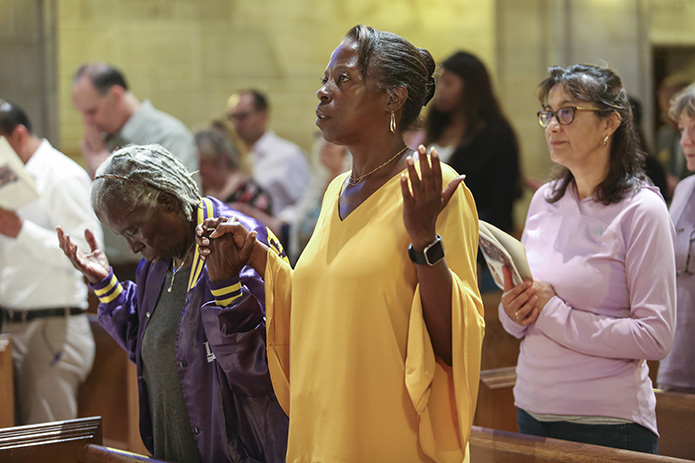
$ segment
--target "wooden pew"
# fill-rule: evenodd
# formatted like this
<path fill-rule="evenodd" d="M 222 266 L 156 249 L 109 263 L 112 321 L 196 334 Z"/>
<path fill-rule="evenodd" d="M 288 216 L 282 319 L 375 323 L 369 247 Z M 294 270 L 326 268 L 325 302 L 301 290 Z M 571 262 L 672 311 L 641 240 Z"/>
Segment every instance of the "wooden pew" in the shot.
<path fill-rule="evenodd" d="M 538 437 L 521 434 L 495 430 L 473 426 L 470 441 L 470 461 L 474 463 L 549 463 L 553 462 L 584 463 L 692 463 L 692 460 L 679 459 L 665 456 L 647 454 L 555 439 Z"/>
<path fill-rule="evenodd" d="M 78 456 L 82 446 L 89 443 L 102 444 L 101 421 L 99 417 L 91 417 L 72 420 L 12 427 L 0 429 L 0 460 L 4 463 L 32 463 L 36 462 L 71 463 L 78 461 Z"/>
<path fill-rule="evenodd" d="M 514 406 L 513 388 L 516 380 L 515 366 L 481 371 L 478 399 L 473 424 L 481 427 L 514 432 L 518 432 L 517 417 L 517 412 Z"/>
<path fill-rule="evenodd" d="M 129 463 L 144 462 L 157 463 L 162 461 L 143 456 L 102 446 L 102 430 L 100 417 L 89 417 L 70 420 L 4 428 L 0 429 L 0 461 L 4 463 L 34 463 L 38 462 L 63 463 Z"/>
<path fill-rule="evenodd" d="M 695 460 L 695 394 L 690 394 L 655 390 L 657 401 L 656 409 L 658 430 L 661 436 L 658 442 L 659 454 Z"/>
<path fill-rule="evenodd" d="M 14 426 L 14 413 L 15 409 L 14 400 L 14 377 L 12 355 L 12 351 L 11 336 L 4 334 L 0 334 L 0 428 Z"/>
<path fill-rule="evenodd" d="M 659 455 L 695 460 L 695 402 L 695 394 L 688 394 L 655 390 L 657 402 L 656 408 L 657 424 L 659 430 L 658 449 Z M 473 425 L 503 431 L 517 432 L 516 410 L 512 391 L 516 380 L 515 367 L 510 367 L 481 371 L 481 376 L 478 400 Z"/>
<path fill-rule="evenodd" d="M 138 396 L 135 365 L 129 361 L 127 354 L 99 324 L 96 315 L 89 313 L 89 318 L 96 345 L 96 354 L 93 368 L 85 383 L 81 385 L 78 396 L 78 416 L 102 416 L 103 440 L 107 446 L 142 454 L 148 453 L 141 440 L 139 433 Z"/>
<path fill-rule="evenodd" d="M 156 459 L 149 457 L 111 448 L 93 444 L 87 444 L 81 448 L 76 463 L 136 463 L 140 462 L 159 463 L 166 463 L 165 461 Z"/>
<path fill-rule="evenodd" d="M 481 370 L 487 370 L 515 366 L 518 359 L 520 341 L 512 336 L 504 330 L 498 316 L 498 307 L 502 293 L 501 291 L 481 293 L 485 312 L 485 321 L 486 325 L 485 334 L 483 341 L 481 363 Z"/>

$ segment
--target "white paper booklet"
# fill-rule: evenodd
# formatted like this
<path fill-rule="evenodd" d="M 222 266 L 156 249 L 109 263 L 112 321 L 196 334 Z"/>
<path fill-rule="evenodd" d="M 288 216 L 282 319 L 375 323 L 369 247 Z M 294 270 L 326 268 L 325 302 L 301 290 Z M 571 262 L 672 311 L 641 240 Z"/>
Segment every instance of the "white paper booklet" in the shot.
<path fill-rule="evenodd" d="M 511 269 L 512 279 L 515 286 L 521 283 L 524 279 L 532 278 L 531 272 L 528 264 L 524 245 L 520 241 L 498 228 L 484 221 L 479 220 L 479 245 L 488 266 L 496 284 L 500 289 L 504 290 L 504 285 L 503 266 L 506 265 Z"/>
<path fill-rule="evenodd" d="M 29 204 L 39 198 L 39 194 L 34 180 L 26 171 L 22 162 L 4 137 L 0 136 L 0 208 L 16 211 Z"/>

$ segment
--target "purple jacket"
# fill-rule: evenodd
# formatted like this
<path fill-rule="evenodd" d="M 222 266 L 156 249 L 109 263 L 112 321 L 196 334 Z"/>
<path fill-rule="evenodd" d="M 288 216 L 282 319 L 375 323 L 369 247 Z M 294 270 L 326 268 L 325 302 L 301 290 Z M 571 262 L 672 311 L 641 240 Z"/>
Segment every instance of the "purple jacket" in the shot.
<path fill-rule="evenodd" d="M 208 280 L 207 270 L 196 249 L 183 315 L 179 325 L 176 348 L 179 375 L 194 437 L 203 462 L 281 462 L 285 460 L 288 419 L 275 398 L 267 366 L 265 338 L 264 285 L 260 276 L 251 267 L 244 267 L 238 278 L 213 283 Z M 130 358 L 137 366 L 140 413 L 140 431 L 145 445 L 150 451 L 153 447 L 152 427 L 146 388 L 142 375 L 141 350 L 143 337 L 171 264 L 170 259 L 153 263 L 142 260 L 136 274 L 136 282 L 119 283 L 112 272 L 106 279 L 91 286 L 100 300 L 99 322 L 129 354 Z M 204 198 L 198 210 L 198 224 L 208 217 L 235 217 L 247 228 L 258 232 L 258 239 L 269 244 L 282 255 L 283 251 L 276 238 L 259 222 L 212 198 Z"/>

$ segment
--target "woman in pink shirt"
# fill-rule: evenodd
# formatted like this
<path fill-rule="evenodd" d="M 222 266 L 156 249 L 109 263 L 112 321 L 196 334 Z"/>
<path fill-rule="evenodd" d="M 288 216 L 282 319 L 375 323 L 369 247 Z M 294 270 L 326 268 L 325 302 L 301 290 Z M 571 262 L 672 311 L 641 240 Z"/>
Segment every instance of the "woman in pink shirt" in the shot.
<path fill-rule="evenodd" d="M 656 188 L 649 184 L 642 169 L 644 154 L 638 147 L 628 97 L 619 77 L 611 69 L 577 64 L 568 68 L 550 67 L 550 76 L 540 84 L 538 93 L 542 108 L 537 117 L 545 133 L 552 160 L 557 164 L 552 180 L 536 191 L 530 206 L 523 235 L 533 279 L 514 287 L 506 270 L 505 289 L 500 306 L 500 320 L 507 331 L 522 340 L 514 392 L 520 432 L 525 433 L 651 453 L 657 450 L 656 402 L 646 360 L 663 360 L 672 346 L 675 315 L 675 282 L 674 231 L 666 205 Z"/>
<path fill-rule="evenodd" d="M 679 182 L 675 190 L 670 212 L 676 231 L 677 310 L 677 322 L 673 348 L 668 356 L 660 362 L 657 381 L 660 388 L 676 392 L 695 393 L 695 318 L 695 259 L 693 246 L 695 241 L 695 176 L 689 176 Z M 692 84 L 672 99 L 669 116 L 677 122 L 681 134 L 680 145 L 685 156 L 687 169 L 691 172 L 695 172 L 695 84 Z"/>

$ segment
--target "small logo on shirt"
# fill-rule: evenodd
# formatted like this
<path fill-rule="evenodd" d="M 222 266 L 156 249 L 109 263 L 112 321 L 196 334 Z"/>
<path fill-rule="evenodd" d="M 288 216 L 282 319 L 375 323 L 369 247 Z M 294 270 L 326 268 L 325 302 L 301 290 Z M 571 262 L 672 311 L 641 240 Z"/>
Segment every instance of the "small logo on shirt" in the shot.
<path fill-rule="evenodd" d="M 209 344 L 209 342 L 204 342 L 205 347 L 207 355 L 207 362 L 209 363 L 215 360 L 216 358 L 215 354 L 211 351 Z"/>
<path fill-rule="evenodd" d="M 594 226 L 589 228 L 590 233 L 594 235 L 600 236 L 603 234 L 604 230 L 601 226 Z"/>

